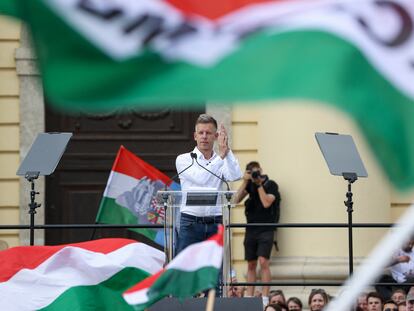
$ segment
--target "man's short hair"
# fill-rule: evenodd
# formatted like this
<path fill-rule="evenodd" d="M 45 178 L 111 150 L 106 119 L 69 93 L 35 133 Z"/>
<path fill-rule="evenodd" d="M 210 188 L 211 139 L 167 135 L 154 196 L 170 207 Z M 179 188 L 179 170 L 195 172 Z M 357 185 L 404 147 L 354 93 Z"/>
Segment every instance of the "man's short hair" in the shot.
<path fill-rule="evenodd" d="M 254 168 L 260 168 L 260 166 L 259 162 L 255 161 L 253 161 L 249 162 L 246 166 L 246 170 L 248 171 L 250 171 Z"/>
<path fill-rule="evenodd" d="M 384 300 L 381 295 L 377 292 L 370 292 L 369 294 L 368 292 L 367 298 L 367 302 L 369 298 L 378 298 L 381 302 L 381 304 L 384 304 Z"/>
<path fill-rule="evenodd" d="M 283 297 L 283 300 L 286 300 L 285 297 L 283 290 L 278 289 L 276 290 L 270 290 L 269 295 L 268 293 L 269 301 L 270 301 L 272 297 L 277 296 L 279 295 Z"/>
<path fill-rule="evenodd" d="M 216 129 L 218 128 L 217 123 L 217 121 L 211 116 L 207 114 L 201 114 L 197 119 L 195 125 L 196 127 L 198 123 L 199 124 L 208 124 L 210 123 L 214 125 Z"/>
<path fill-rule="evenodd" d="M 398 288 L 394 290 L 393 289 L 391 296 L 391 298 L 394 294 L 399 293 L 403 294 L 405 297 L 406 295 L 405 289 L 404 291 L 402 288 Z"/>
<path fill-rule="evenodd" d="M 302 309 L 303 307 L 302 301 L 297 297 L 291 297 L 287 300 L 287 304 L 288 306 L 290 302 L 294 302 L 296 304 Z"/>

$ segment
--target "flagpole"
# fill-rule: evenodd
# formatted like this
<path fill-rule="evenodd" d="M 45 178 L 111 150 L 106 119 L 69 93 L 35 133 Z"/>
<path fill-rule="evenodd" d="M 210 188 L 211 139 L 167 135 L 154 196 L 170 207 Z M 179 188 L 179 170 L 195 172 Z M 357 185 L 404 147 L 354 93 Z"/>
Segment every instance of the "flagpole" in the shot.
<path fill-rule="evenodd" d="M 211 289 L 210 289 L 208 293 L 208 297 L 206 305 L 206 311 L 212 311 L 214 310 L 215 294 L 216 290 L 213 288 Z"/>
<path fill-rule="evenodd" d="M 90 240 L 94 240 L 96 232 L 96 228 L 97 227 L 93 228 L 93 231 L 91 235 Z M 95 225 L 99 224 L 97 223 L 99 222 L 95 221 Z"/>

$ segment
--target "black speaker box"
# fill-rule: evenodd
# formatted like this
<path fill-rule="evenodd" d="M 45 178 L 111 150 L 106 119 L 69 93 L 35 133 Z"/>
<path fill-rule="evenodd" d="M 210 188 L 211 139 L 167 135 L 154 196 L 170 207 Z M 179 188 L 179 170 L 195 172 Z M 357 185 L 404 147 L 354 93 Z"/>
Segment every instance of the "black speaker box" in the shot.
<path fill-rule="evenodd" d="M 175 298 L 165 298 L 158 302 L 148 309 L 150 311 L 204 311 L 206 307 L 207 298 L 193 298 L 187 299 L 181 302 Z M 214 311 L 229 311 L 233 310 L 242 311 L 263 311 L 263 304 L 261 298 L 253 297 L 247 298 L 215 298 Z"/>

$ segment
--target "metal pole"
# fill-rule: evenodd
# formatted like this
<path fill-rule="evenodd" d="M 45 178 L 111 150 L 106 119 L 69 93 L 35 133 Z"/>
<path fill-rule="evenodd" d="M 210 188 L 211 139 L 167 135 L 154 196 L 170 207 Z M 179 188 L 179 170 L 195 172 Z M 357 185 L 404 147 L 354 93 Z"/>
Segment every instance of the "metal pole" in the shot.
<path fill-rule="evenodd" d="M 36 209 L 38 207 L 40 207 L 40 204 L 36 203 L 35 200 L 36 195 L 40 192 L 36 192 L 35 189 L 34 178 L 33 178 L 31 179 L 30 180 L 31 184 L 30 199 L 29 207 L 30 221 L 30 245 L 33 246 L 34 244 L 34 228 Z"/>
<path fill-rule="evenodd" d="M 168 203 L 167 205 L 168 198 L 168 194 L 163 194 L 163 199 L 164 217 L 164 228 L 163 226 L 164 234 L 164 245 L 165 261 L 165 265 L 169 263 L 170 259 L 169 254 L 169 244 L 167 231 L 168 229 L 167 224 L 168 214 L 167 216 L 168 208 Z"/>
<path fill-rule="evenodd" d="M 349 259 L 349 275 L 352 275 L 353 271 L 353 234 L 352 229 L 353 231 L 352 220 L 353 205 L 352 196 L 353 196 L 351 188 L 352 182 L 348 180 L 348 191 L 346 194 L 347 199 L 348 200 L 343 203 L 347 206 L 348 220 L 348 245 L 349 251 L 348 249 Z"/>

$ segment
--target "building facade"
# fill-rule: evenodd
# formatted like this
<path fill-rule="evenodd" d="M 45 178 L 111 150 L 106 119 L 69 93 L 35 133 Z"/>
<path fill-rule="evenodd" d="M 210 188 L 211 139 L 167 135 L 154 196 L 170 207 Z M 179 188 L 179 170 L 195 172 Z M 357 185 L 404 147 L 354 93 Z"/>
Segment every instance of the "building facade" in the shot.
<path fill-rule="evenodd" d="M 267 174 L 279 184 L 282 197 L 281 223 L 347 223 L 347 215 L 344 203 L 347 186 L 346 180 L 330 174 L 314 137 L 315 132 L 332 132 L 352 134 L 370 177 L 360 179 L 353 184 L 354 202 L 354 223 L 387 223 L 395 221 L 411 202 L 412 194 L 400 195 L 392 190 L 360 132 L 351 119 L 343 113 L 318 103 L 300 101 L 294 102 L 283 102 L 261 104 L 255 103 L 224 106 L 217 103 L 206 104 L 206 112 L 215 116 L 230 129 L 232 147 L 243 169 L 250 160 L 258 160 Z M 15 173 L 37 133 L 45 131 L 45 107 L 40 77 L 36 68 L 35 58 L 25 31 L 14 21 L 0 16 L 0 224 L 28 224 L 28 212 L 29 186 L 26 180 L 18 178 Z M 346 229 L 330 228 L 284 228 L 277 231 L 279 251 L 272 254 L 272 272 L 274 280 L 308 281 L 341 280 L 348 274 L 348 237 Z M 354 229 L 354 255 L 356 264 L 365 257 L 387 229 Z M 233 263 L 240 281 L 245 281 L 246 265 L 243 252 L 244 229 L 233 229 Z M 10 246 L 28 245 L 28 232 L 15 230 L 0 230 L 0 238 Z M 233 222 L 245 222 L 243 205 L 239 204 L 232 212 Z M 40 179 L 35 183 L 40 192 L 38 201 L 44 204 L 44 180 Z M 38 223 L 44 223 L 44 208 L 39 208 L 36 217 Z M 35 244 L 44 244 L 44 234 L 37 231 Z M 239 183 L 235 182 L 232 188 L 237 189 Z"/>

